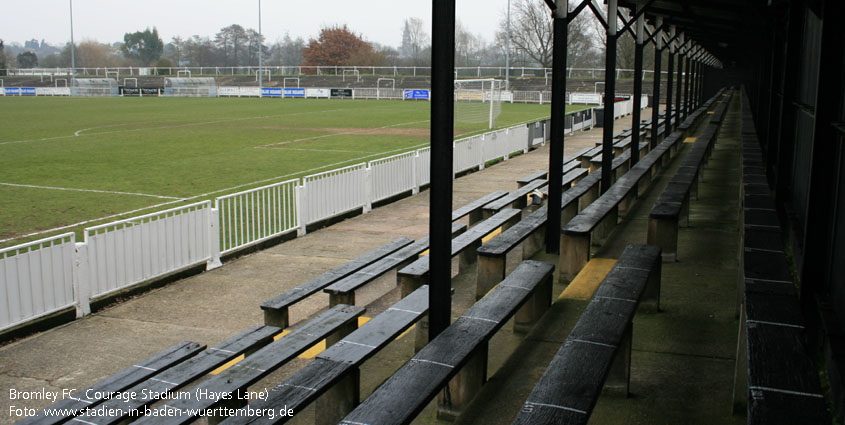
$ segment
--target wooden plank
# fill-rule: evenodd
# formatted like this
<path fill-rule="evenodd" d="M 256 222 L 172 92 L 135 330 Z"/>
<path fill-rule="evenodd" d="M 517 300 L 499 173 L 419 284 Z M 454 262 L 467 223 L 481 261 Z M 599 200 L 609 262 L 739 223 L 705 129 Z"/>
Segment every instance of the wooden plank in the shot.
<path fill-rule="evenodd" d="M 254 409 L 292 409 L 296 414 L 376 353 L 407 329 L 428 311 L 428 286 L 423 286 L 366 323 L 320 354 L 311 362 L 283 382 L 269 390 L 268 399 L 253 401 L 249 406 Z M 223 422 L 227 425 L 244 424 L 255 422 L 266 422 L 268 418 L 245 415 L 235 415 Z M 273 423 L 286 423 L 290 417 L 277 417 Z"/>
<path fill-rule="evenodd" d="M 323 289 L 324 292 L 331 294 L 339 294 L 353 291 L 374 280 L 385 273 L 413 259 L 429 248 L 429 238 L 426 236 L 400 250 L 395 252 L 347 277 L 336 282 Z M 454 223 L 452 227 L 453 235 L 467 226 L 464 224 Z"/>
<path fill-rule="evenodd" d="M 365 308 L 343 305 L 338 305 L 321 314 L 279 339 L 268 345 L 221 373 L 210 378 L 199 385 L 196 390 L 237 397 L 237 393 L 258 381 L 308 349 L 310 347 L 346 325 L 357 322 L 357 318 L 364 312 Z M 208 409 L 221 404 L 213 398 L 207 397 L 191 397 L 171 400 L 155 411 L 157 415 L 141 417 L 135 424 L 185 424 L 195 420 L 194 412 Z"/>
<path fill-rule="evenodd" d="M 141 411 L 148 406 L 171 393 L 175 393 L 182 387 L 222 365 L 234 359 L 248 351 L 267 344 L 272 341 L 273 336 L 281 332 L 281 328 L 270 326 L 255 326 L 175 366 L 126 390 L 127 394 L 135 394 L 136 398 L 126 399 L 111 399 L 100 405 L 101 409 L 96 410 L 107 414 L 102 416 L 90 415 L 83 415 L 71 421 L 80 424 L 112 425 L 123 421 L 125 417 L 131 415 L 133 409 Z"/>
<path fill-rule="evenodd" d="M 453 211 L 452 216 L 452 221 L 455 221 L 483 207 L 483 206 L 508 194 L 508 191 L 495 191 L 465 205 Z"/>
<path fill-rule="evenodd" d="M 66 413 L 76 409 L 84 409 L 88 407 L 94 407 L 105 400 L 101 398 L 89 398 L 88 395 L 101 394 L 110 394 L 122 391 L 138 383 L 156 375 L 174 365 L 186 360 L 202 351 L 206 347 L 195 342 L 183 341 L 172 346 L 145 360 L 131 366 L 90 387 L 86 388 L 34 415 L 18 421 L 17 424 L 57 424 L 65 422 L 70 419 L 72 415 L 61 415 L 57 413 L 64 409 Z M 50 415 L 46 413 L 50 408 Z"/>
<path fill-rule="evenodd" d="M 275 297 L 261 304 L 262 310 L 276 310 L 285 308 L 319 291 L 335 282 L 348 276 L 402 248 L 406 247 L 414 242 L 411 238 L 400 237 L 376 249 L 354 259 L 344 264 Z"/>
<path fill-rule="evenodd" d="M 532 173 L 517 180 L 517 183 L 521 186 L 531 182 L 538 179 L 547 179 L 548 171 L 537 171 Z"/>
<path fill-rule="evenodd" d="M 539 179 L 533 181 L 501 198 L 486 204 L 483 208 L 484 211 L 493 212 L 498 211 L 509 206 L 510 205 L 521 198 L 525 197 L 534 190 L 539 188 L 547 184 L 546 180 Z"/>

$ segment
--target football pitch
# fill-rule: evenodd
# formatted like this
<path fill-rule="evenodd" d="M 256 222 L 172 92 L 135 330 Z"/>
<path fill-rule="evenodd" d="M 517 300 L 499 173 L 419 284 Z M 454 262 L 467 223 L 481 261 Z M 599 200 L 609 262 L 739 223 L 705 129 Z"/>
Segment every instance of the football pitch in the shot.
<path fill-rule="evenodd" d="M 304 99 L 188 98 L 57 98 L 0 97 L 0 246 L 10 246 L 23 236 L 65 226 L 72 230 L 212 198 L 229 193 L 338 168 L 425 147 L 429 142 L 429 102 L 416 101 L 387 101 Z M 504 104 L 496 126 L 504 127 L 549 116 L 549 105 Z M 456 138 L 484 130 L 484 125 L 456 125 Z M 29 235 L 28 240 L 47 235 Z"/>

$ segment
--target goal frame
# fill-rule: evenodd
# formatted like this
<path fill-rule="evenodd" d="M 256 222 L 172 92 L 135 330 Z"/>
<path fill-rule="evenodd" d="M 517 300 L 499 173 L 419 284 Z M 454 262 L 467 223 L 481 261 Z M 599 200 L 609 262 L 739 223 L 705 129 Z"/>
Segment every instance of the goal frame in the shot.
<path fill-rule="evenodd" d="M 481 102 L 485 103 L 485 98 L 489 99 L 488 126 L 490 129 L 494 128 L 495 120 L 495 102 L 499 102 L 501 105 L 501 92 L 504 86 L 504 80 L 492 78 L 484 78 L 480 79 L 454 79 L 455 101 L 459 101 L 457 95 L 458 85 L 468 83 L 481 83 Z M 498 81 L 499 86 L 498 91 L 498 100 L 494 92 L 496 91 L 495 86 Z M 490 83 L 489 89 L 485 89 L 485 83 Z M 489 97 L 484 95 L 489 92 Z"/>

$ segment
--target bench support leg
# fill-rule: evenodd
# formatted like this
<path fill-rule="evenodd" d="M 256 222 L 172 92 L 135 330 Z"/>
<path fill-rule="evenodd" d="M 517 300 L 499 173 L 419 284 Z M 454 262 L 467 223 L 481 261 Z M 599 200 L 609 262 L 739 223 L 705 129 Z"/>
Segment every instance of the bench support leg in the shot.
<path fill-rule="evenodd" d="M 544 248 L 544 242 L 545 226 L 540 226 L 526 238 L 522 244 L 523 255 L 522 256 L 523 260 L 529 259 L 538 252 Z"/>
<path fill-rule="evenodd" d="M 647 239 L 647 244 L 657 246 L 661 248 L 663 261 L 677 261 L 678 220 L 665 219 L 650 217 L 648 222 Z"/>
<path fill-rule="evenodd" d="M 288 308 L 286 307 L 281 309 L 275 310 L 263 310 L 264 317 L 264 321 L 265 325 L 271 326 L 275 326 L 281 328 L 285 328 L 289 326 L 289 315 Z"/>
<path fill-rule="evenodd" d="M 578 213 L 578 200 L 575 200 L 562 209 L 561 216 L 561 228 L 565 227 L 571 219 L 575 217 Z"/>
<path fill-rule="evenodd" d="M 601 221 L 594 232 L 596 232 L 595 243 L 598 244 L 603 244 L 610 235 L 618 222 L 619 209 L 618 205 L 613 207 Z"/>
<path fill-rule="evenodd" d="M 418 276 L 411 276 L 407 275 L 397 274 L 397 284 L 400 288 L 401 297 L 403 298 L 406 297 L 423 285 L 427 283 L 427 275 L 422 277 Z"/>
<path fill-rule="evenodd" d="M 575 235 L 563 234 L 561 237 L 560 274 L 561 282 L 571 282 L 590 259 L 590 234 Z"/>
<path fill-rule="evenodd" d="M 360 373 L 358 368 L 353 368 L 351 372 L 329 389 L 315 401 L 315 425 L 331 425 L 336 424 L 340 421 L 359 404 Z"/>
<path fill-rule="evenodd" d="M 480 299 L 497 284 L 505 278 L 506 261 L 507 255 L 502 256 L 494 257 L 479 256 L 478 261 L 478 267 L 476 293 L 476 299 Z"/>
<path fill-rule="evenodd" d="M 415 325 L 415 334 L 414 353 L 418 352 L 429 343 L 429 318 L 428 314 L 424 314 L 418 321 Z"/>
<path fill-rule="evenodd" d="M 659 312 L 662 269 L 662 261 L 658 261 L 653 267 L 646 283 L 646 284 L 640 305 L 640 309 L 642 310 L 654 312 Z"/>
<path fill-rule="evenodd" d="M 599 197 L 599 187 L 600 183 L 597 183 L 588 190 L 583 194 L 579 200 L 579 211 L 583 210 Z"/>
<path fill-rule="evenodd" d="M 331 334 L 326 337 L 325 342 L 327 347 L 329 347 L 335 343 L 343 339 L 347 335 L 356 330 L 358 326 L 358 320 L 353 320 L 339 327 Z"/>
<path fill-rule="evenodd" d="M 553 285 L 553 275 L 549 273 L 537 286 L 534 293 L 529 299 L 517 312 L 514 317 L 514 332 L 527 333 L 532 327 L 542 316 L 550 306 L 552 301 Z"/>
<path fill-rule="evenodd" d="M 481 240 L 477 240 L 479 241 L 474 242 L 458 254 L 459 262 L 459 273 L 461 274 L 469 272 L 475 270 L 477 262 L 477 250 L 481 245 Z"/>
<path fill-rule="evenodd" d="M 488 349 L 487 343 L 482 343 L 475 351 L 467 363 L 447 385 L 441 392 L 438 398 L 438 410 L 437 415 L 438 419 L 442 419 L 454 421 L 468 405 L 479 391 L 486 381 Z"/>
<path fill-rule="evenodd" d="M 483 214 L 481 208 L 479 208 L 469 213 L 468 218 L 468 226 L 472 226 L 478 222 L 483 220 Z"/>
<path fill-rule="evenodd" d="M 355 295 L 353 290 L 352 292 L 344 293 L 330 294 L 329 298 L 330 304 L 330 308 L 340 304 L 355 305 Z"/>
<path fill-rule="evenodd" d="M 615 356 L 612 362 L 604 388 L 605 393 L 628 396 L 629 392 L 631 358 L 632 336 L 632 323 L 629 323 L 616 352 Z"/>

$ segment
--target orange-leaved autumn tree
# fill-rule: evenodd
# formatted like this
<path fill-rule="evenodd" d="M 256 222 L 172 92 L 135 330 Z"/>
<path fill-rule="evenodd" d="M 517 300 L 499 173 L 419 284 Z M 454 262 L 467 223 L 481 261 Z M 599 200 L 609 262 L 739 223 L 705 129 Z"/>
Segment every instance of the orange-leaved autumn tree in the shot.
<path fill-rule="evenodd" d="M 346 25 L 322 28 L 318 39 L 311 39 L 308 44 L 301 52 L 304 59 L 303 65 L 335 66 L 346 65 L 381 65 L 384 60 L 384 54 L 375 51 L 371 44 L 363 40 L 360 35 L 355 34 Z M 368 62 L 362 64 L 360 61 Z"/>

